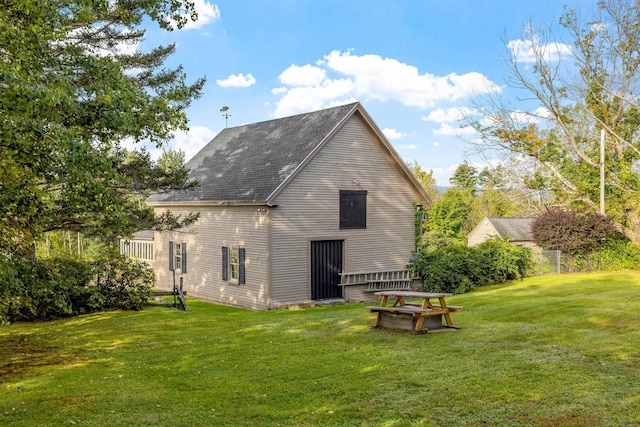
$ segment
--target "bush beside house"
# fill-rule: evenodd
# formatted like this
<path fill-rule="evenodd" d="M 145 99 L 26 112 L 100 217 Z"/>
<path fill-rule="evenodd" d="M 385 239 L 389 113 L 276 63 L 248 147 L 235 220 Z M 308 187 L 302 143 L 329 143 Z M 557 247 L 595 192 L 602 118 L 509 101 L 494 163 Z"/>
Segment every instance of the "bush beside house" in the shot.
<path fill-rule="evenodd" d="M 532 251 L 529 247 L 513 246 L 505 241 L 497 239 L 491 239 L 471 248 L 461 244 L 456 244 L 433 250 L 425 249 L 417 252 L 407 267 L 412 269 L 423 279 L 423 291 L 452 293 L 457 294 L 467 292 L 476 287 L 523 278 L 531 267 Z"/>
<path fill-rule="evenodd" d="M 145 264 L 123 258 L 117 258 L 105 261 L 84 261 L 65 259 L 47 259 L 34 262 L 21 259 L 2 259 L 0 263 L 0 323 L 19 321 L 49 320 L 100 311 L 121 309 L 130 310 L 141 310 L 150 296 L 153 279 L 151 271 Z"/>

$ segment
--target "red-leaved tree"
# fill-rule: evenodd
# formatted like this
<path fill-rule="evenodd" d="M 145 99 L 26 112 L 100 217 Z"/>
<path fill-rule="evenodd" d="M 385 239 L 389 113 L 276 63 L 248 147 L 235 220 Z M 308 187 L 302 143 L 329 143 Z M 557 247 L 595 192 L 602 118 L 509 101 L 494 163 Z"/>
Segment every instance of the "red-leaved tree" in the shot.
<path fill-rule="evenodd" d="M 532 224 L 532 230 L 533 238 L 537 245 L 545 249 L 562 251 L 565 256 L 565 266 L 567 271 L 572 271 L 574 257 L 579 254 L 587 255 L 603 248 L 609 239 L 618 234 L 614 221 L 610 218 L 596 213 L 571 210 L 555 209 L 549 209 Z"/>

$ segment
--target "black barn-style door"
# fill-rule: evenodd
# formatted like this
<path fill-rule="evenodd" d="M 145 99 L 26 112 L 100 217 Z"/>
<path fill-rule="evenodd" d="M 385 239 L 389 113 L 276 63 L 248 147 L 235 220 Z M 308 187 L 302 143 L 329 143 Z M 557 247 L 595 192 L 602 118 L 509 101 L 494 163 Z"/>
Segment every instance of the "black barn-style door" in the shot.
<path fill-rule="evenodd" d="M 339 285 L 340 281 L 340 275 L 342 271 L 343 240 L 333 240 L 329 241 L 311 241 L 311 299 L 316 300 L 338 298 L 342 298 L 342 289 Z"/>

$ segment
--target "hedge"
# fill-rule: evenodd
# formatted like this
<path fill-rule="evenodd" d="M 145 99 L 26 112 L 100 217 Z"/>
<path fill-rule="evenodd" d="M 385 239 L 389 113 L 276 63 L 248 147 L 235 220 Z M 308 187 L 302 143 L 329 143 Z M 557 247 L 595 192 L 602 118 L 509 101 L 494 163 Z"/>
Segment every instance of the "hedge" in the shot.
<path fill-rule="evenodd" d="M 48 320 L 93 312 L 119 309 L 130 310 L 141 310 L 150 296 L 153 277 L 149 268 L 141 263 L 120 257 L 112 259 L 91 262 L 66 259 L 31 260 L 0 258 L 0 324 L 22 320 Z"/>
<path fill-rule="evenodd" d="M 475 247 L 470 247 L 460 244 L 456 244 L 433 250 L 426 249 L 416 252 L 407 266 L 422 278 L 424 291 L 451 293 L 457 294 L 467 292 L 475 287 L 504 282 L 525 277 L 532 266 L 532 252 L 530 248 L 514 246 L 504 241 L 495 239 L 486 241 Z"/>

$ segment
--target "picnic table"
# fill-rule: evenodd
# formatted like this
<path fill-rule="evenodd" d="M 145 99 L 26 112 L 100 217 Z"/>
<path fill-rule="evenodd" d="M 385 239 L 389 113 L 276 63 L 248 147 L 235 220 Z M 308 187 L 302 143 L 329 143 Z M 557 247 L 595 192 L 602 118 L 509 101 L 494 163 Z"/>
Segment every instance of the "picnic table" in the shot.
<path fill-rule="evenodd" d="M 431 332 L 460 329 L 451 322 L 450 313 L 462 309 L 462 306 L 452 306 L 446 304 L 445 298 L 453 295 L 448 293 L 417 292 L 411 291 L 381 291 L 374 294 L 381 297 L 379 306 L 368 306 L 369 311 L 377 314 L 377 319 L 374 327 L 383 327 L 395 329 L 405 329 L 412 330 L 417 333 L 424 332 Z M 443 315 L 446 323 L 441 323 Z"/>

